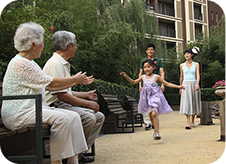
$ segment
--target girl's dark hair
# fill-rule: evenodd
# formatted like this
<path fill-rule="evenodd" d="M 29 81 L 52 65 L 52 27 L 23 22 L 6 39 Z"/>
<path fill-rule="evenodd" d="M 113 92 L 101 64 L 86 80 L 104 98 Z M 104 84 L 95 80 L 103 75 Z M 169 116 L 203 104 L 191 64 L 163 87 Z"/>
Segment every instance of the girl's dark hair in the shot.
<path fill-rule="evenodd" d="M 150 65 L 151 66 L 155 67 L 153 66 L 155 66 L 155 62 L 157 62 L 150 59 L 147 59 L 143 61 L 142 65 L 144 65 L 147 61 Z"/>

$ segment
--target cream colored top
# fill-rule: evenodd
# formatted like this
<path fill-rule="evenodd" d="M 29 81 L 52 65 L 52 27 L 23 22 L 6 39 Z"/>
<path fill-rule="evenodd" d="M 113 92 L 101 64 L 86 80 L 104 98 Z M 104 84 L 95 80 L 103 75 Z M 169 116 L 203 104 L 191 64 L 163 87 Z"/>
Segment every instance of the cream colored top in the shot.
<path fill-rule="evenodd" d="M 43 69 L 44 72 L 48 75 L 55 78 L 56 77 L 70 77 L 70 64 L 58 54 L 54 52 L 52 57 L 47 61 Z M 56 93 L 61 92 L 67 92 L 71 94 L 71 88 L 67 88 L 69 89 L 66 89 L 58 91 L 46 91 L 46 101 L 49 106 L 52 103 L 59 101 L 58 97 L 57 97 Z"/>
<path fill-rule="evenodd" d="M 17 54 L 9 63 L 4 77 L 3 84 L 3 96 L 12 95 L 21 95 L 38 94 L 42 94 L 42 107 L 48 107 L 45 101 L 45 87 L 51 83 L 53 79 L 51 76 L 46 75 L 38 65 L 33 60 L 29 60 Z M 23 119 L 32 117 L 35 113 L 35 99 L 24 99 L 22 100 L 4 100 L 2 105 L 1 114 L 4 124 L 7 128 L 12 130 L 17 129 L 22 127 L 27 121 Z"/>

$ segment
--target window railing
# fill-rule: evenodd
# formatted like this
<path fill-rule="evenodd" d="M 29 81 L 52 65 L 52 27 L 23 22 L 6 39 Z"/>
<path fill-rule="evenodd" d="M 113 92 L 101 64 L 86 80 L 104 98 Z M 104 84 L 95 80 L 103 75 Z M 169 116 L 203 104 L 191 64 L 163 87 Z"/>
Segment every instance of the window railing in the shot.
<path fill-rule="evenodd" d="M 194 19 L 201 20 L 202 20 L 202 13 L 198 12 L 194 12 Z"/>
<path fill-rule="evenodd" d="M 158 5 L 158 13 L 171 16 L 175 16 L 175 10 L 172 8 L 166 6 Z"/>
<path fill-rule="evenodd" d="M 175 38 L 176 36 L 176 31 L 173 29 L 163 27 L 159 27 L 159 35 L 164 36 L 171 37 Z"/>

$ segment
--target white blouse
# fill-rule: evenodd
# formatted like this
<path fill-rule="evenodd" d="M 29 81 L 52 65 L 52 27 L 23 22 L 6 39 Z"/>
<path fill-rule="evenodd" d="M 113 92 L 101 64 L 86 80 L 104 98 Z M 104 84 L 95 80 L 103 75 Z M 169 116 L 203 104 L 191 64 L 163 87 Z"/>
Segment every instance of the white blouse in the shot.
<path fill-rule="evenodd" d="M 45 99 L 45 87 L 52 82 L 53 78 L 44 73 L 37 63 L 32 60 L 29 60 L 17 54 L 9 63 L 3 81 L 3 96 L 10 95 L 19 95 L 38 94 L 42 94 L 42 106 L 47 106 Z M 11 129 L 15 126 L 13 122 L 17 119 L 16 123 L 17 123 L 19 127 L 25 122 L 21 116 L 28 114 L 34 114 L 35 104 L 35 99 L 24 99 L 22 100 L 4 100 L 2 105 L 1 114 L 4 123 L 7 128 Z"/>

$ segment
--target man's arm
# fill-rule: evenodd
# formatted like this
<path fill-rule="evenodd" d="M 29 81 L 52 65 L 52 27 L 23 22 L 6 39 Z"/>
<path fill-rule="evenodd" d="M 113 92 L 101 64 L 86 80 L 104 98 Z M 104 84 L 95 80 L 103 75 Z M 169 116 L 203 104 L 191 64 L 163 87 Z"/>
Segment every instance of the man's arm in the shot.
<path fill-rule="evenodd" d="M 80 98 L 85 98 L 96 101 L 98 100 L 98 97 L 96 93 L 95 94 L 96 90 L 90 90 L 92 91 L 85 92 L 81 92 L 71 91 L 73 96 Z"/>
<path fill-rule="evenodd" d="M 99 111 L 99 106 L 95 101 L 91 101 L 80 98 L 72 95 L 66 92 L 59 92 L 57 93 L 56 93 L 59 100 L 60 100 L 71 105 L 76 106 L 84 106 L 90 109 L 94 110 L 95 113 Z"/>

